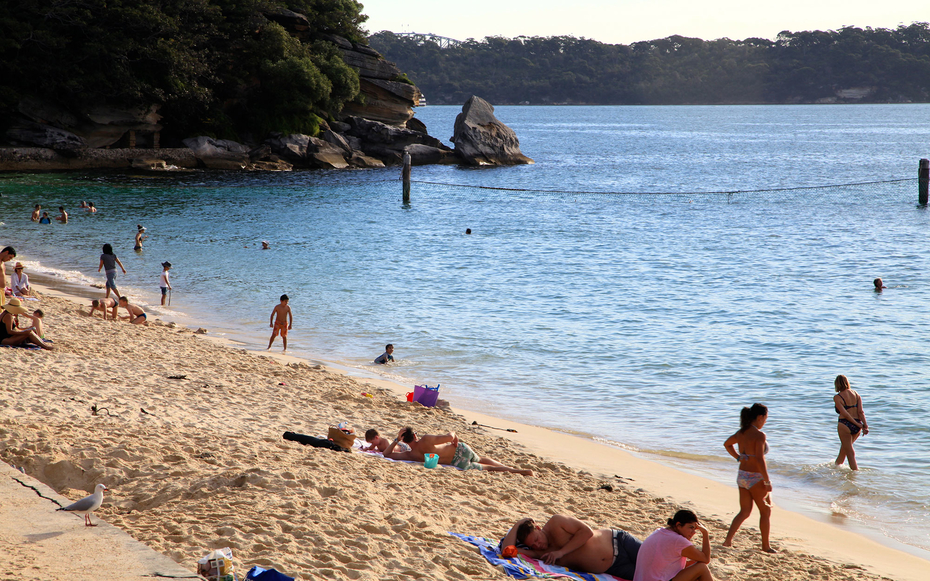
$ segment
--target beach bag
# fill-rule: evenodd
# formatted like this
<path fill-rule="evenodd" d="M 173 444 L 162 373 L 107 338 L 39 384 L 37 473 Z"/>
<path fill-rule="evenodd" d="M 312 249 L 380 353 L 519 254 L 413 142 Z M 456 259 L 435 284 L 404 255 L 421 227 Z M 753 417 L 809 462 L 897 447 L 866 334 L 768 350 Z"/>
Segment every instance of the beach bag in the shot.
<path fill-rule="evenodd" d="M 355 441 L 354 429 L 350 428 L 345 428 L 341 429 L 337 427 L 329 427 L 327 437 L 340 447 L 352 449 Z"/>
<path fill-rule="evenodd" d="M 438 401 L 440 383 L 433 387 L 429 387 L 428 385 L 418 386 L 414 386 L 414 390 L 413 401 L 417 402 L 426 407 L 434 407 Z"/>
<path fill-rule="evenodd" d="M 267 569 L 257 566 L 253 566 L 248 572 L 245 579 L 249 581 L 295 581 L 294 578 L 283 574 L 273 568 Z"/>

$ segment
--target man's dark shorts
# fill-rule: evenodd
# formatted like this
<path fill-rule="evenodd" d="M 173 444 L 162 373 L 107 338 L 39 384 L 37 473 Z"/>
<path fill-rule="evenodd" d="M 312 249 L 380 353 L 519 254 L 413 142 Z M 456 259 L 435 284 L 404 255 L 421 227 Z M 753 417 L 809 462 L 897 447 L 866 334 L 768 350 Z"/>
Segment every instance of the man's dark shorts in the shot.
<path fill-rule="evenodd" d="M 621 530 L 613 530 L 613 541 L 614 559 L 613 563 L 606 573 L 627 580 L 632 580 L 634 576 L 637 556 L 642 543 L 633 536 L 626 532 Z"/>

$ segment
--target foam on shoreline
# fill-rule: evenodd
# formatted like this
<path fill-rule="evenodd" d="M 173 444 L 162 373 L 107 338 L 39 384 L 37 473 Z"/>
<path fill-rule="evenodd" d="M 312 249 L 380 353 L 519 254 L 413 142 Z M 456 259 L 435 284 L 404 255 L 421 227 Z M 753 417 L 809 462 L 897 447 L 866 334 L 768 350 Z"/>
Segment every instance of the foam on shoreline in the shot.
<path fill-rule="evenodd" d="M 585 438 L 509 421 L 466 410 L 458 410 L 466 425 L 472 422 L 516 431 L 482 430 L 497 439 L 502 437 L 516 444 L 514 450 L 526 450 L 545 466 L 550 466 L 545 459 L 556 460 L 581 471 L 577 477 L 559 473 L 557 479 L 545 478 L 547 485 L 557 487 L 550 499 L 526 500 L 537 509 L 537 518 L 550 509 L 569 512 L 573 506 L 573 488 L 577 478 L 589 477 L 600 481 L 610 481 L 649 496 L 671 500 L 674 504 L 692 506 L 704 519 L 714 519 L 726 525 L 737 510 L 736 489 L 633 455 L 626 451 Z M 773 544 L 793 554 L 792 560 L 808 553 L 833 562 L 860 565 L 874 573 L 902 580 L 923 579 L 928 564 L 926 560 L 905 553 L 845 529 L 820 522 L 777 507 L 773 514 Z M 393 419 L 398 406 L 405 409 L 410 406 L 401 400 L 409 388 L 385 379 L 365 378 L 359 383 L 375 386 L 395 395 L 399 401 L 391 404 Z M 286 369 L 309 367 L 303 359 L 274 352 L 254 352 L 259 362 L 266 356 L 287 365 Z M 753 546 L 759 543 L 752 516 L 737 539 L 744 544 Z M 47 296 L 55 296 L 74 301 L 77 297 L 56 286 L 39 288 Z M 342 383 L 355 384 L 337 364 L 329 364 L 324 371 L 327 376 L 343 375 Z M 124 324 L 105 329 L 125 337 L 137 331 Z M 443 425 L 454 423 L 451 418 L 429 411 L 431 422 Z M 589 510 L 577 515 L 581 518 L 598 520 Z M 781 565 L 776 561 L 764 561 L 773 571 Z M 793 575 L 777 575 L 771 578 L 792 579 Z M 412 410 L 414 416 L 406 421 L 417 421 L 418 410 Z M 724 568 L 730 570 L 738 565 L 724 563 Z M 230 343 L 226 340 L 211 339 L 215 343 Z M 56 326 L 49 326 L 53 334 L 58 332 Z M 474 439 L 477 434 L 469 434 L 467 439 Z M 521 486 L 520 482 L 512 482 L 513 486 Z M 774 500 L 779 501 L 777 489 Z M 497 451 L 489 455 L 499 457 Z"/>

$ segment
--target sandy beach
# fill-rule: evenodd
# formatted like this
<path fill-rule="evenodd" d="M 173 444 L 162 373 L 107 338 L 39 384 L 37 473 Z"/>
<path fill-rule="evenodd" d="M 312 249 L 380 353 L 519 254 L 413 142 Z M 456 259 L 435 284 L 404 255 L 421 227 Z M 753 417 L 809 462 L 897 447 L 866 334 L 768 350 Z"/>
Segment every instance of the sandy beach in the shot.
<path fill-rule="evenodd" d="M 759 551 L 758 515 L 751 516 L 730 549 L 719 546 L 737 506 L 735 490 L 584 439 L 458 410 L 429 409 L 402 399 L 404 388 L 379 381 L 361 382 L 324 366 L 274 354 L 267 356 L 216 342 L 187 328 L 155 321 L 144 327 L 87 317 L 88 307 L 45 289 L 42 299 L 27 306 L 45 310 L 46 335 L 54 340 L 55 351 L 0 349 L 6 378 L 0 391 L 0 457 L 69 498 L 81 498 L 102 481 L 111 491 L 96 515 L 192 570 L 198 558 L 214 548 L 231 547 L 240 575 L 255 564 L 307 579 L 505 579 L 470 545 L 448 535 L 449 531 L 499 539 L 517 519 L 528 515 L 542 521 L 555 512 L 572 515 L 596 527 L 622 528 L 643 539 L 679 508 L 693 508 L 711 531 L 713 555 L 710 567 L 717 579 L 802 580 L 923 579 L 930 563 L 849 532 L 779 509 L 773 516 L 773 543 L 782 553 L 770 556 Z M 424 434 L 454 431 L 477 452 L 512 466 L 533 469 L 538 476 L 435 469 L 383 460 L 370 455 L 311 448 L 281 439 L 285 430 L 316 436 L 344 420 L 361 432 L 373 426 L 390 437 L 407 424 Z M 3 558 L 14 561 L 30 550 L 22 545 Z M 513 433 L 471 425 L 472 421 L 518 431 Z"/>

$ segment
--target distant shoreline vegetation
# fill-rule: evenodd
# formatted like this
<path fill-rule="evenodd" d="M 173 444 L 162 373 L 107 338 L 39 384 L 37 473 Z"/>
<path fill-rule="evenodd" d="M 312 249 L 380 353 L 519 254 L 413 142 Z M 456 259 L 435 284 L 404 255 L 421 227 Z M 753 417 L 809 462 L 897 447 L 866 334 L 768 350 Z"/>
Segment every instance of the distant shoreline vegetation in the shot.
<path fill-rule="evenodd" d="M 596 104 L 603 105 L 877 103 L 930 102 L 930 23 L 917 22 L 893 29 L 845 27 L 834 31 L 781 32 L 774 41 L 760 38 L 704 40 L 679 36 L 624 45 L 613 45 L 571 36 L 468 39 L 462 43 L 421 35 L 399 35 L 385 30 L 369 37 L 370 46 L 398 65 L 419 88 L 431 104 L 459 104 L 476 94 L 494 104 Z"/>

